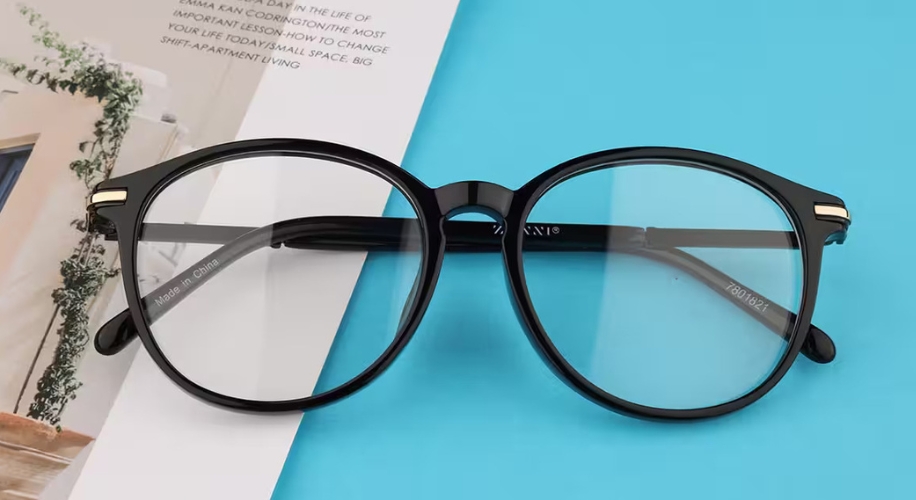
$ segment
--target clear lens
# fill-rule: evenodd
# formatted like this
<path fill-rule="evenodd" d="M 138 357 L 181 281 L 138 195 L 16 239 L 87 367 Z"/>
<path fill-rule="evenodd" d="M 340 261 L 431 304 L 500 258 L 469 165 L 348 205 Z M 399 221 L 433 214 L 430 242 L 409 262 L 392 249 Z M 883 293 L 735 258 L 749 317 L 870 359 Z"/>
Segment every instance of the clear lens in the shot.
<path fill-rule="evenodd" d="M 225 396 L 257 401 L 280 401 L 302 398 L 341 386 L 369 367 L 392 343 L 403 315 L 413 297 L 411 290 L 420 271 L 422 246 L 417 214 L 403 193 L 382 178 L 366 171 L 333 161 L 290 156 L 269 156 L 233 160 L 199 169 L 174 181 L 157 195 L 143 218 L 136 256 L 137 279 L 147 324 L 158 347 L 177 371 L 201 387 Z M 345 352 L 334 352 L 332 372 L 320 373 L 336 344 L 347 345 Z M 363 328 L 349 328 L 356 318 Z"/>
<path fill-rule="evenodd" d="M 551 341 L 573 368 L 597 387 L 621 399 L 651 407 L 669 409 L 693 409 L 709 407 L 735 400 L 757 388 L 771 375 L 785 355 L 796 317 L 800 303 L 803 280 L 802 258 L 792 224 L 782 208 L 760 190 L 734 178 L 702 168 L 659 164 L 642 164 L 599 169 L 565 180 L 547 191 L 532 209 L 527 222 L 543 228 L 545 223 L 629 226 L 613 229 L 605 246 L 586 250 L 542 251 L 524 250 L 523 263 L 528 290 L 537 315 Z M 562 239 L 565 235 L 539 231 L 525 236 L 525 242 L 546 238 Z M 640 228 L 651 228 L 647 236 L 638 236 Z M 719 230 L 715 231 L 667 231 L 663 229 Z"/>

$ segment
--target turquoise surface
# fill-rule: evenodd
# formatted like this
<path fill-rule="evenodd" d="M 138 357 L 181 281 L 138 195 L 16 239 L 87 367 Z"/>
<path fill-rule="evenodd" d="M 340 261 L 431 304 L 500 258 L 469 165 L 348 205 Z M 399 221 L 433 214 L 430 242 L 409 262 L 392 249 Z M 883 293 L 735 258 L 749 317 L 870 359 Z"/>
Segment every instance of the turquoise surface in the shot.
<path fill-rule="evenodd" d="M 273 499 L 438 498 L 697 498 L 710 499 L 913 498 L 916 392 L 916 334 L 912 325 L 912 284 L 916 274 L 909 206 L 916 178 L 910 147 L 916 130 L 916 29 L 916 3 L 899 1 L 753 1 L 539 2 L 516 0 L 462 0 L 404 163 L 406 168 L 433 186 L 466 179 L 482 179 L 516 187 L 551 165 L 593 150 L 632 145 L 668 145 L 707 149 L 744 160 L 844 198 L 855 217 L 846 245 L 827 248 L 815 320 L 839 345 L 836 362 L 821 367 L 801 358 L 778 387 L 759 403 L 725 418 L 690 424 L 658 424 L 621 417 L 590 404 L 559 382 L 537 358 L 513 314 L 498 255 L 448 255 L 435 297 L 419 331 L 395 364 L 370 387 L 339 404 L 305 414 Z M 358 328 L 362 320 L 348 315 L 347 328 Z M 336 344 L 331 357 L 353 350 Z M 345 363 L 331 359 L 327 371 Z M 358 287 L 372 286 L 371 274 Z"/>

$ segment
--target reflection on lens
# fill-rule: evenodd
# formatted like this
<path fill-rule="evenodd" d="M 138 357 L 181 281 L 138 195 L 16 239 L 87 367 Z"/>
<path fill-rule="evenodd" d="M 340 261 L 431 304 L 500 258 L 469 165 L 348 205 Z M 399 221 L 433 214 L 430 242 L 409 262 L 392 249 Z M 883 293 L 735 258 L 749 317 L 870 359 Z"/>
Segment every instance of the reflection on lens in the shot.
<path fill-rule="evenodd" d="M 257 401 L 282 401 L 306 397 L 341 386 L 368 368 L 392 344 L 420 268 L 422 247 L 416 213 L 404 194 L 385 180 L 369 172 L 332 161 L 290 156 L 265 156 L 228 161 L 199 169 L 172 182 L 155 197 L 143 218 L 136 259 L 137 279 L 147 324 L 158 347 L 178 372 L 199 386 L 225 396 Z M 381 226 L 386 245 L 372 246 Z M 371 326 L 357 329 L 347 327 L 355 320 Z"/>
<path fill-rule="evenodd" d="M 676 165 L 648 164 L 603 168 L 565 180 L 547 191 L 532 209 L 527 222 L 611 226 L 610 233 L 637 232 L 651 227 L 641 238 L 615 238 L 605 246 L 584 251 L 523 251 L 525 281 L 537 315 L 552 343 L 571 366 L 594 385 L 612 395 L 633 403 L 663 409 L 699 409 L 733 401 L 757 388 L 772 374 L 787 351 L 795 320 L 800 304 L 803 277 L 802 260 L 792 224 L 782 208 L 757 188 L 712 170 Z M 721 230 L 717 231 L 662 231 L 666 229 Z M 783 307 L 787 312 L 773 315 Z"/>

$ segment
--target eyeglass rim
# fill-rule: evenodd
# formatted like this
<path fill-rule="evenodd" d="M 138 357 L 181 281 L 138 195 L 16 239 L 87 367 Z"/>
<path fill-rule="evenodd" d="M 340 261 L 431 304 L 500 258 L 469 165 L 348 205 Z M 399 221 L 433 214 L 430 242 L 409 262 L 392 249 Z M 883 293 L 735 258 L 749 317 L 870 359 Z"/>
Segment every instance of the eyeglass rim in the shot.
<path fill-rule="evenodd" d="M 201 149 L 142 170 L 102 182 L 93 193 L 122 190 L 132 195 L 120 204 L 101 204 L 90 211 L 115 224 L 120 249 L 123 277 L 130 313 L 144 347 L 161 370 L 183 390 L 210 404 L 245 412 L 286 412 L 313 409 L 338 401 L 365 387 L 389 367 L 412 337 L 429 304 L 444 258 L 444 240 L 438 226 L 444 217 L 434 190 L 400 167 L 376 155 L 351 147 L 322 141 L 280 138 L 237 141 Z M 504 259 L 513 296 L 513 304 L 536 351 L 561 380 L 588 399 L 608 409 L 628 416 L 656 420 L 691 420 L 720 416 L 740 409 L 758 400 L 777 384 L 797 358 L 810 326 L 818 285 L 824 241 L 841 226 L 844 232 L 848 222 L 817 216 L 812 208 L 817 205 L 846 206 L 838 197 L 806 187 L 744 162 L 713 153 L 678 147 L 636 147 L 613 149 L 582 155 L 548 169 L 512 193 L 511 203 L 505 216 Z M 255 401 L 220 395 L 191 381 L 172 366 L 156 343 L 143 316 L 135 269 L 135 261 L 140 225 L 151 203 L 160 191 L 180 177 L 212 163 L 245 157 L 278 154 L 333 159 L 379 176 L 401 191 L 417 212 L 426 251 L 422 252 L 418 292 L 403 324 L 389 347 L 371 366 L 349 381 L 331 390 L 316 395 L 283 401 Z M 553 185 L 599 164 L 614 164 L 653 159 L 684 162 L 704 166 L 755 186 L 776 201 L 785 211 L 798 235 L 804 271 L 801 304 L 789 348 L 773 373 L 754 390 L 735 400 L 715 406 L 695 409 L 666 409 L 643 406 L 616 397 L 598 388 L 574 370 L 550 342 L 534 311 L 524 278 L 521 253 L 524 225 L 533 206 Z"/>
<path fill-rule="evenodd" d="M 798 357 L 810 325 L 810 319 L 803 325 L 805 308 L 814 306 L 805 304 L 805 298 L 811 296 L 808 289 L 808 240 L 804 237 L 803 220 L 791 206 L 790 197 L 766 184 L 774 174 L 742 162 L 730 166 L 719 162 L 738 161 L 720 155 L 701 151 L 662 147 L 658 148 L 640 148 L 609 161 L 613 153 L 603 152 L 584 157 L 579 161 L 553 173 L 546 172 L 525 186 L 532 188 L 521 211 L 521 222 L 525 224 L 533 209 L 550 190 L 573 178 L 596 171 L 622 167 L 660 165 L 700 169 L 727 176 L 758 190 L 780 208 L 789 221 L 798 238 L 802 264 L 802 291 L 796 320 L 789 335 L 789 344 L 766 378 L 742 395 L 720 404 L 696 408 L 676 409 L 655 407 L 630 401 L 605 390 L 580 373 L 562 354 L 541 322 L 527 286 L 522 248 L 525 238 L 524 232 L 517 232 L 511 243 L 507 241 L 506 246 L 515 249 L 508 257 L 507 269 L 521 268 L 521 272 L 511 277 L 511 281 L 518 281 L 521 290 L 516 293 L 514 299 L 521 308 L 519 316 L 529 323 L 525 325 L 531 333 L 536 352 L 542 353 L 542 359 L 560 379 L 577 392 L 600 406 L 625 415 L 652 420 L 695 420 L 719 416 L 739 410 L 760 399 L 776 385 Z M 745 175 L 753 169 L 763 173 L 759 178 Z M 779 184 L 783 180 L 777 176 L 774 183 Z"/>

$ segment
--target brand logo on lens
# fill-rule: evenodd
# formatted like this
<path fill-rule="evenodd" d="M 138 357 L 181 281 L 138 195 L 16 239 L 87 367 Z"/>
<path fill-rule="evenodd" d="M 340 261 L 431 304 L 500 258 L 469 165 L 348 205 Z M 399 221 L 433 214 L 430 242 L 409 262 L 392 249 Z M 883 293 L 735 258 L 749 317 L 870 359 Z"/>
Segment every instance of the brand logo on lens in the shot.
<path fill-rule="evenodd" d="M 547 237 L 557 235 L 560 233 L 560 228 L 556 226 L 537 224 L 526 224 L 523 229 L 524 236 L 536 236 Z M 493 235 L 503 235 L 505 231 L 504 227 L 499 224 L 493 224 Z"/>

